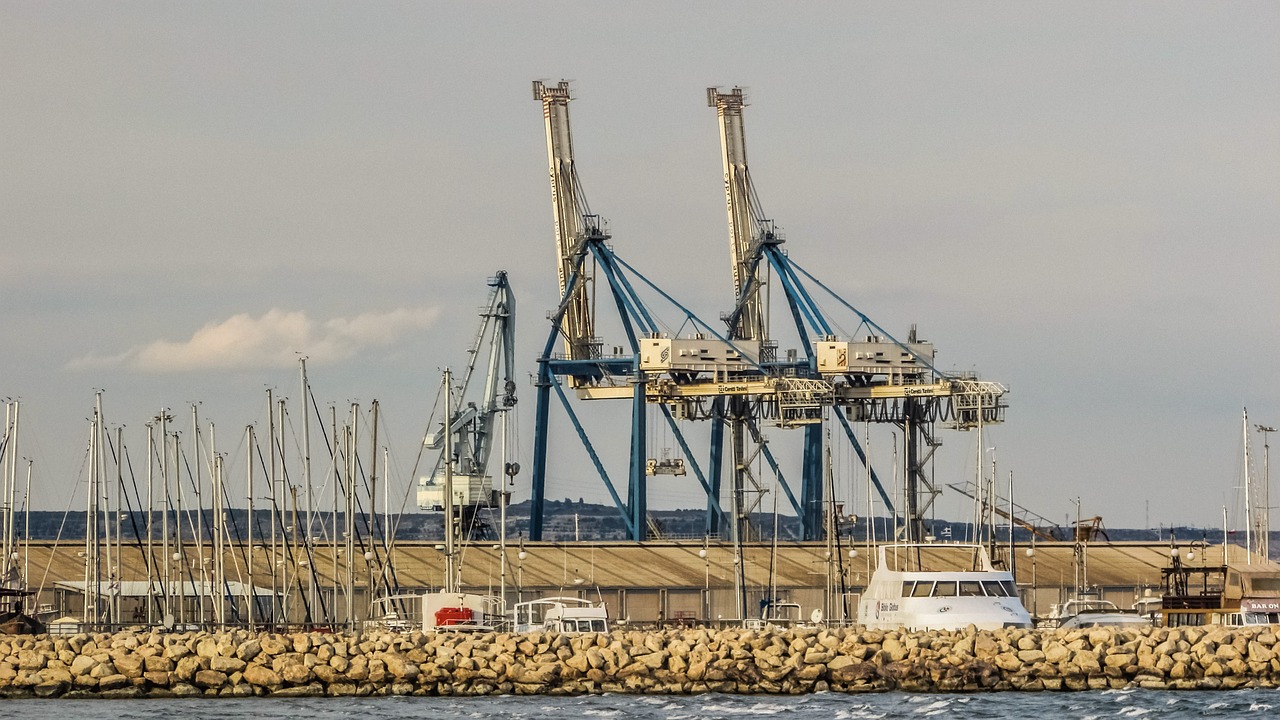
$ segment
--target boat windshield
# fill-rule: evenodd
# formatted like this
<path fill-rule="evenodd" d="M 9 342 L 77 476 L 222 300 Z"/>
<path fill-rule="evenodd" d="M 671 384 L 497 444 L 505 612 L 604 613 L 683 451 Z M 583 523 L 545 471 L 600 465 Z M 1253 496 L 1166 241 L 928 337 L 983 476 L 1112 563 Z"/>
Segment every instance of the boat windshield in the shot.
<path fill-rule="evenodd" d="M 986 595 L 994 597 L 1014 597 L 1017 593 L 1011 581 L 983 581 L 983 585 Z"/>
<path fill-rule="evenodd" d="M 902 597 L 980 597 L 984 596 L 995 597 L 1016 597 L 1016 589 L 1011 581 L 975 580 L 955 581 L 904 581 Z"/>
<path fill-rule="evenodd" d="M 601 619 L 560 619 L 558 629 L 560 632 L 573 633 L 584 633 L 595 632 L 602 633 L 607 631 L 605 620 Z"/>

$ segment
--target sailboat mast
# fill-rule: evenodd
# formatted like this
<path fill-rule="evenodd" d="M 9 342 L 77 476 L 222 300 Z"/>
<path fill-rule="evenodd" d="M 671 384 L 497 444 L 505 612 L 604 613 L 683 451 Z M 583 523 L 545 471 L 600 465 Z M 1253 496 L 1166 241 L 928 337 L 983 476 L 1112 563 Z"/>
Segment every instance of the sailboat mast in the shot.
<path fill-rule="evenodd" d="M 200 432 L 198 416 L 198 404 L 192 403 L 192 452 L 194 456 L 195 475 L 193 479 L 195 495 L 196 524 L 194 533 L 199 571 L 193 578 L 193 582 L 198 581 L 200 585 L 197 598 L 197 614 L 198 622 L 203 623 L 206 618 L 206 608 L 205 604 L 207 580 L 205 568 L 204 543 L 204 514 L 202 484 L 203 473 L 201 467 L 201 449 Z"/>
<path fill-rule="evenodd" d="M 367 526 L 369 530 L 369 559 L 371 563 L 378 560 L 376 550 L 378 546 L 378 538 L 376 533 L 377 517 L 378 428 L 380 404 L 375 398 L 371 403 L 370 466 L 368 519 Z M 370 565 L 369 607 L 371 611 L 378 589 L 372 577 L 372 565 Z M 386 525 L 382 529 L 384 542 L 385 541 Z M 378 582 L 381 582 L 381 575 Z"/>
<path fill-rule="evenodd" d="M 22 589 L 28 590 L 30 581 L 30 544 L 31 538 L 30 523 L 31 486 L 33 461 L 28 459 L 27 464 L 26 483 L 24 503 L 24 544 L 23 561 L 24 565 L 22 579 Z"/>
<path fill-rule="evenodd" d="M 14 513 L 16 492 L 17 448 L 19 403 L 15 401 L 6 404 L 6 416 L 5 431 L 0 449 L 4 457 L 3 475 L 4 479 L 3 542 L 3 558 L 0 563 L 3 567 L 3 572 L 0 577 L 7 581 L 16 563 L 14 558 L 16 525 Z"/>
<path fill-rule="evenodd" d="M 444 420 L 444 507 L 445 563 L 445 576 L 444 591 L 449 592 L 458 592 L 455 572 L 455 528 L 453 482 L 453 437 L 452 426 L 454 418 L 451 391 L 451 372 L 447 367 L 443 374 Z"/>
<path fill-rule="evenodd" d="M 1245 497 L 1246 564 L 1252 565 L 1252 555 L 1254 551 L 1253 530 L 1255 511 L 1252 501 L 1251 474 L 1249 469 L 1250 463 L 1247 408 L 1243 410 L 1242 429 L 1243 451 L 1243 478 Z"/>
<path fill-rule="evenodd" d="M 507 600 L 507 560 L 506 537 L 506 514 L 510 493 L 508 489 L 507 490 L 510 466 L 507 459 L 508 421 L 507 409 L 504 408 L 501 415 L 501 464 L 502 470 L 500 476 L 501 489 L 499 494 L 500 512 L 499 545 L 500 573 L 500 596 L 505 607 Z"/>
<path fill-rule="evenodd" d="M 169 455 L 169 440 L 167 424 L 170 417 L 166 410 L 161 410 L 159 417 L 161 434 L 161 477 L 164 487 L 161 510 L 162 524 L 162 550 L 161 561 L 163 565 L 163 606 L 162 621 L 166 624 L 171 623 L 172 614 L 171 601 L 171 559 L 169 522 L 170 512 Z"/>
<path fill-rule="evenodd" d="M 310 414 L 309 407 L 310 393 L 306 367 L 306 357 L 300 357 L 300 364 L 302 403 L 303 461 L 303 473 L 306 492 L 306 530 L 304 534 L 304 544 L 310 558 L 311 540 L 311 534 L 314 528 L 313 522 L 314 518 L 315 504 L 313 498 L 313 484 L 311 464 L 310 427 Z M 315 608 L 316 604 L 316 588 L 314 568 L 312 568 L 312 577 L 308 584 L 309 592 L 309 607 Z"/>
<path fill-rule="evenodd" d="M 355 455 L 358 444 L 358 405 L 353 403 L 351 407 L 351 421 L 346 433 L 347 445 L 347 481 L 345 486 L 346 568 L 347 621 L 351 629 L 355 628 L 354 601 L 355 526 L 355 503 L 354 499 L 357 462 Z"/>
<path fill-rule="evenodd" d="M 123 587 L 123 579 L 121 570 L 123 549 L 122 540 L 123 488 L 124 484 L 123 475 L 124 452 L 123 427 L 117 427 L 116 460 L 115 512 L 108 517 L 114 521 L 114 552 L 113 561 L 109 563 L 112 582 L 112 622 L 118 624 L 122 622 L 121 609 L 121 603 Z"/>
<path fill-rule="evenodd" d="M 84 578 L 85 582 L 84 595 L 83 622 L 88 624 L 93 616 L 92 608 L 96 602 L 96 594 L 92 594 L 93 574 L 94 533 L 96 528 L 96 516 L 94 504 L 97 467 L 97 440 L 98 418 L 97 406 L 95 402 L 95 408 L 90 430 L 88 453 L 88 482 L 86 500 L 86 517 Z"/>
<path fill-rule="evenodd" d="M 254 612 L 256 601 L 256 588 L 254 572 L 255 555 L 261 555 L 255 552 L 253 529 L 254 525 L 253 451 L 254 441 L 253 425 L 247 425 L 246 430 L 246 461 L 247 535 L 248 559 L 247 568 L 248 586 L 246 598 L 248 627 L 252 631 L 254 624 Z"/>

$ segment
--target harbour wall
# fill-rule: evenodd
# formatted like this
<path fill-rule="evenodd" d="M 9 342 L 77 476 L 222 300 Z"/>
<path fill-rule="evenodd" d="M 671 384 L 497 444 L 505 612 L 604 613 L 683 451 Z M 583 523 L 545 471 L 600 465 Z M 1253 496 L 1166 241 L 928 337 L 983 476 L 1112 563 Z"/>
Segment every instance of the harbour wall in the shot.
<path fill-rule="evenodd" d="M 0 636 L 0 697 L 61 697 L 68 698 L 548 694 L 561 695 L 604 693 L 687 694 L 704 692 L 794 694 L 828 690 L 852 693 L 898 690 L 913 692 L 1045 691 L 1121 688 L 1195 689 L 1270 688 L 1280 684 L 1280 658 L 1275 627 L 1229 628 L 1212 626 L 1196 628 L 1053 630 L 1018 629 L 919 632 L 804 628 L 759 631 L 696 628 L 646 632 L 629 630 L 574 636 L 551 634 L 391 633 L 387 632 L 267 634 L 243 631 L 166 633 L 145 631 L 65 636 Z"/>

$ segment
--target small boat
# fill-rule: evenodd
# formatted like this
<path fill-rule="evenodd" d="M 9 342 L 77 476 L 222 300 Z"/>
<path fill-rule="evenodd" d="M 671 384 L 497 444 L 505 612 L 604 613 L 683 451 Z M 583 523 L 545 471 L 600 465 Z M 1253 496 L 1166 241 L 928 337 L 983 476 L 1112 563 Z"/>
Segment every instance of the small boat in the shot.
<path fill-rule="evenodd" d="M 961 629 L 973 624 L 979 629 L 994 629 L 1006 627 L 1032 627 L 1032 620 L 1018 597 L 1012 573 L 994 568 L 984 546 L 973 544 L 928 543 L 901 543 L 880 546 L 877 550 L 877 566 L 859 602 L 858 623 L 871 629 Z"/>
<path fill-rule="evenodd" d="M 1111 601 L 1095 598 L 1072 598 L 1061 605 L 1052 606 L 1047 626 L 1063 629 L 1120 626 L 1149 626 L 1153 624 L 1151 618 L 1135 612 L 1122 610 Z"/>
<path fill-rule="evenodd" d="M 760 630 L 770 628 L 815 627 L 821 623 L 822 615 L 821 610 L 815 610 L 806 621 L 802 609 L 798 603 L 775 599 L 767 599 L 761 602 L 761 618 L 752 618 L 745 621 L 744 625 L 745 629 Z"/>
<path fill-rule="evenodd" d="M 435 592 L 397 594 L 376 599 L 370 624 L 395 632 L 408 632 L 416 630 L 427 632 L 488 632 L 502 629 L 505 623 L 501 598 L 473 593 L 441 591 Z"/>
<path fill-rule="evenodd" d="M 608 631 L 608 613 L 604 603 L 571 597 L 551 597 L 517 603 L 514 607 L 514 633 L 553 632 L 565 634 L 603 633 Z"/>

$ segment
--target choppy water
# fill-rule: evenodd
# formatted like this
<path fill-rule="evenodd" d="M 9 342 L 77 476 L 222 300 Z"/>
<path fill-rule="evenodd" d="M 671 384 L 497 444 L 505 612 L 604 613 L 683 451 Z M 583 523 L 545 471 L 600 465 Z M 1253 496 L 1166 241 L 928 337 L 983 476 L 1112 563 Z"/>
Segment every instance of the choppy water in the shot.
<path fill-rule="evenodd" d="M 741 720 L 745 718 L 779 716 L 804 720 L 841 720 L 863 718 L 1000 718 L 1051 717 L 1055 720 L 1147 717 L 1152 719 L 1274 717 L 1273 707 L 1280 710 L 1280 690 L 1182 691 L 1125 690 L 1063 693 L 915 694 L 893 693 L 853 695 L 823 693 L 800 696 L 747 696 L 725 695 L 674 696 L 500 697 L 468 698 L 425 697 L 266 699 L 49 700 L 0 701 L 0 713 L 11 719 L 32 718 L 138 720 L 181 718 L 195 720 L 257 720 L 304 717 L 314 720 L 340 720 L 344 718 L 435 720 L 502 718 L 537 720 L 586 720 L 618 718 L 624 720 Z"/>

